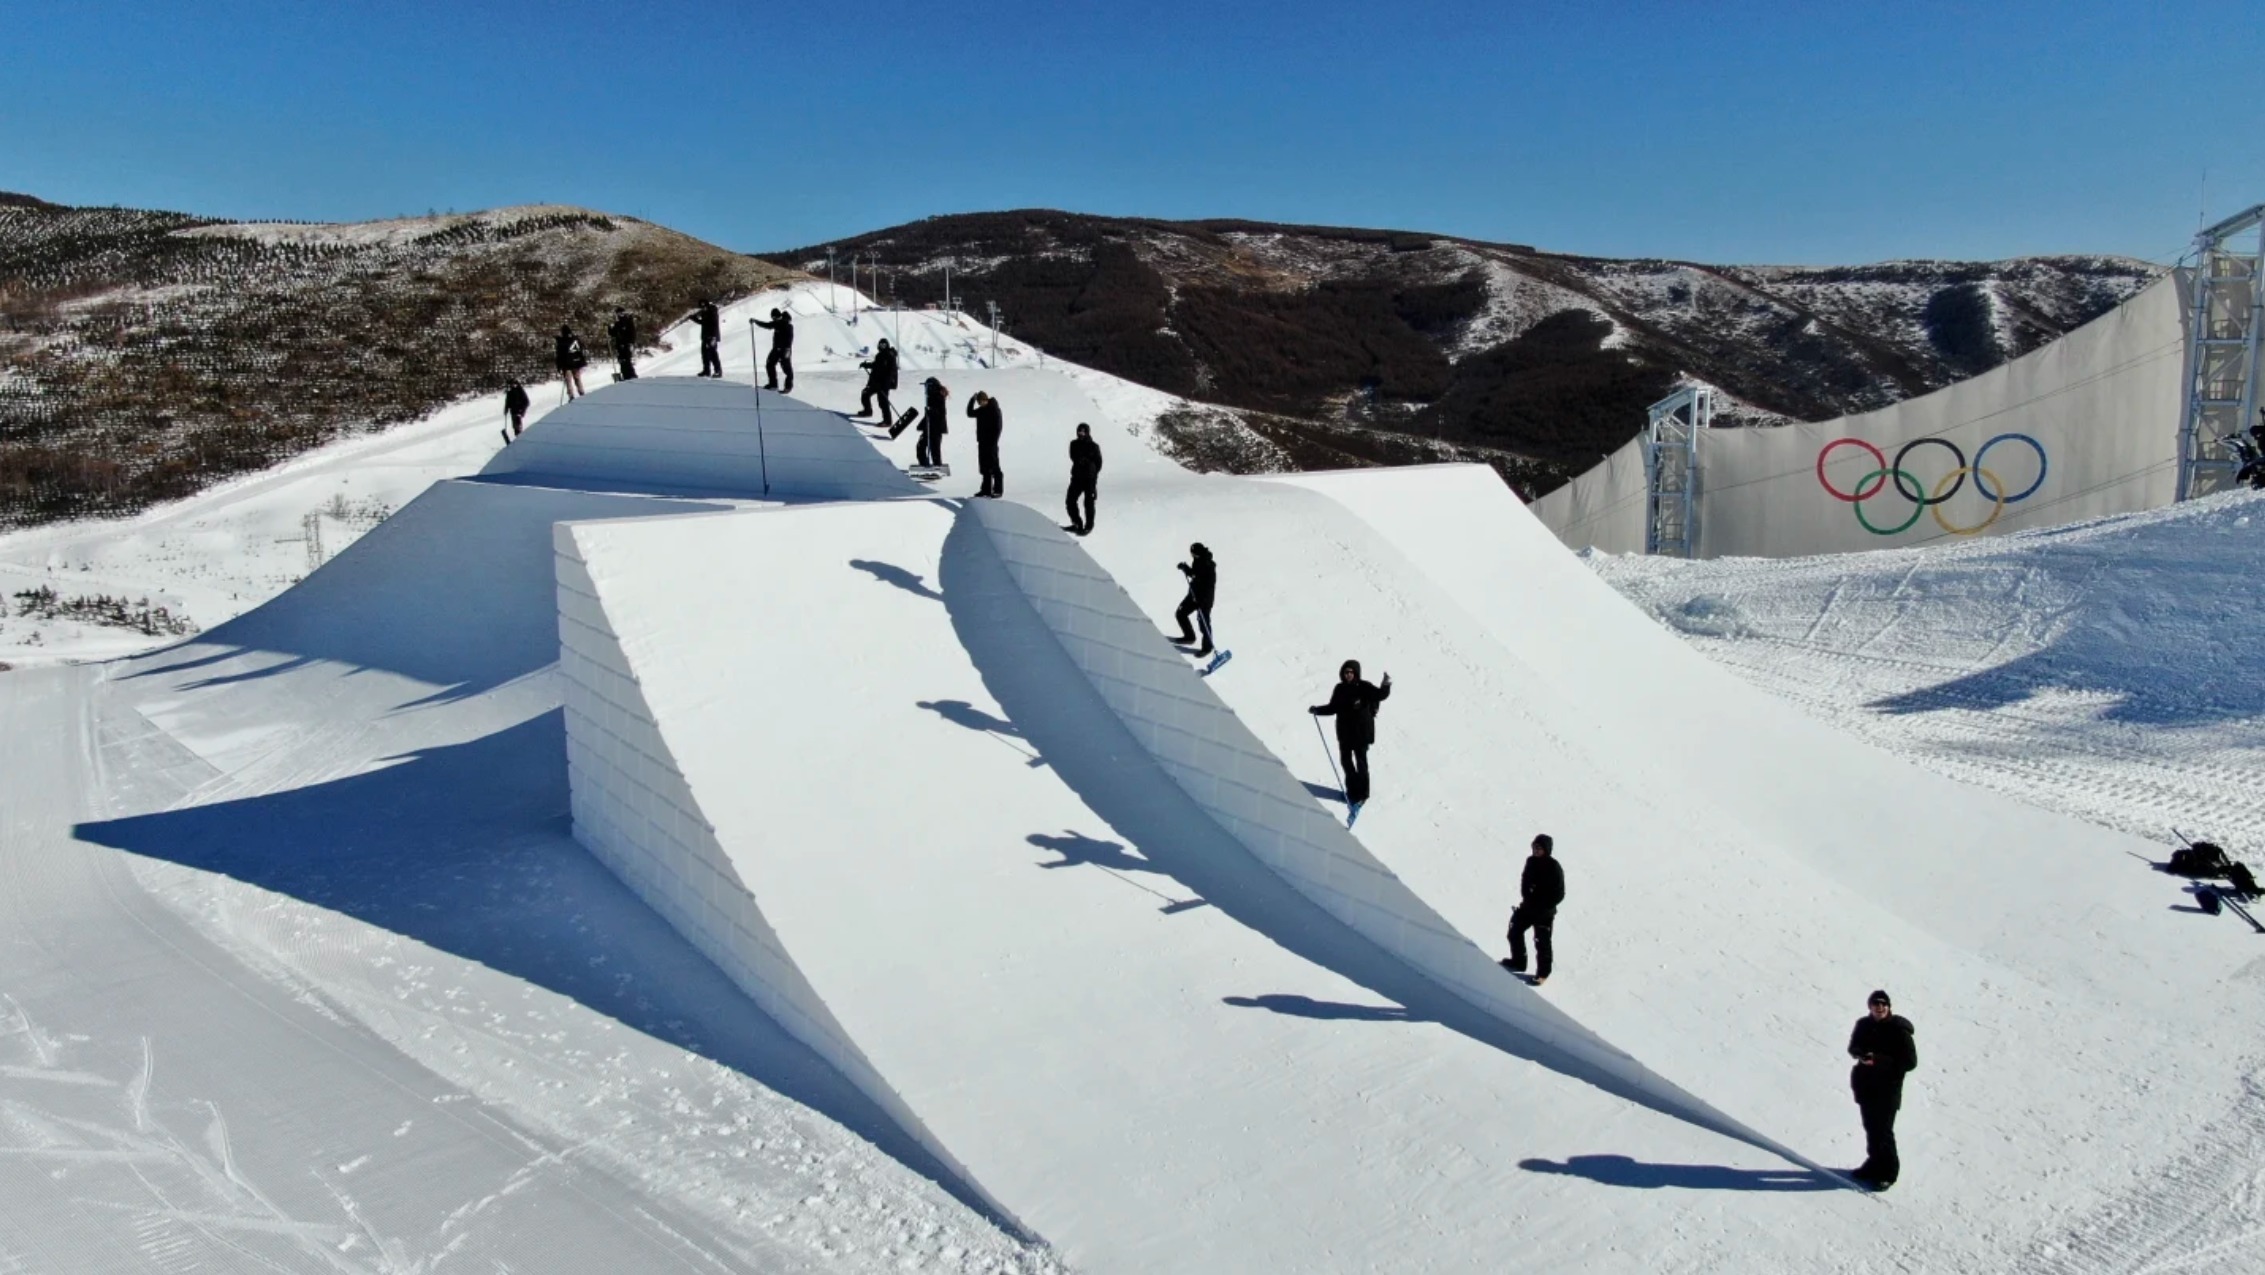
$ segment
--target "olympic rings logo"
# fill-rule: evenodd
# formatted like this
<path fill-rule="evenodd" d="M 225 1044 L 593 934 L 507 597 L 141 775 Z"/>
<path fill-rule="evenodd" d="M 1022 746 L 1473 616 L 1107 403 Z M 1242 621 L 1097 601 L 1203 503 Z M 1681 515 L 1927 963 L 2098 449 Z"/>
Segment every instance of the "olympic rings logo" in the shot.
<path fill-rule="evenodd" d="M 1861 438 L 1843 437 L 1826 444 L 1818 453 L 1815 468 L 1819 486 L 1836 499 L 1851 505 L 1858 523 L 1875 536 L 1896 535 L 1913 527 L 1922 515 L 1930 513 L 1947 535 L 1975 535 L 1995 524 L 2008 505 L 2028 499 L 2042 487 L 2047 473 L 2047 452 L 2035 438 L 2021 433 L 2002 433 L 1987 440 L 1975 454 L 1971 463 L 1958 445 L 1940 437 L 1924 437 L 1905 442 L 1891 463 L 1879 447 Z M 2009 441 L 2025 444 L 2036 454 L 2036 475 L 2027 487 L 2010 495 L 1997 475 L 1984 464 L 1992 449 Z M 1826 460 L 1841 447 L 1856 447 L 1869 454 L 1875 466 L 1847 491 L 1835 486 L 1826 473 Z M 1943 513 L 1943 505 L 1957 495 L 1970 481 L 1980 496 L 1992 503 L 1989 514 L 1980 521 L 1964 526 L 1953 524 Z M 1905 466 L 1915 451 L 1928 446 L 1947 450 L 1949 466 L 1930 489 Z M 1873 523 L 1865 506 L 1892 485 L 1896 494 L 1912 506 L 1908 517 L 1891 527 Z"/>

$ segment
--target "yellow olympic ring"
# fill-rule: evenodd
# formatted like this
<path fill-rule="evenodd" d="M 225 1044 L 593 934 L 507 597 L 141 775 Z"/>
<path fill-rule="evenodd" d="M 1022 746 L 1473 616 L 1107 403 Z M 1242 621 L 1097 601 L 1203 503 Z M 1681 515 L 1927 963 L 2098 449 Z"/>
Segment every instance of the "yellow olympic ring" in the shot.
<path fill-rule="evenodd" d="M 1976 535 L 1993 525 L 2000 517 L 2007 502 L 2004 486 L 1993 472 L 1983 468 L 1963 466 L 1946 474 L 1938 482 L 1934 494 L 1937 500 L 1930 508 L 1935 520 L 1948 535 Z M 1987 480 L 1996 491 L 1995 503 L 1991 512 L 1984 521 L 1969 527 L 1955 527 L 1942 515 L 1940 502 L 1953 484 L 1966 478 L 1972 472 Z"/>

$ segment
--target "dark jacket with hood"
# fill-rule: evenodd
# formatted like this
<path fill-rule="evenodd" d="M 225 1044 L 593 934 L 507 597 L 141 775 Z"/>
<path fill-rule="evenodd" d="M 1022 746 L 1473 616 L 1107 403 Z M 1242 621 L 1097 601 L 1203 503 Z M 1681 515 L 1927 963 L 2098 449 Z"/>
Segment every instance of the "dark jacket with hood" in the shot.
<path fill-rule="evenodd" d="M 984 398 L 980 403 L 971 399 L 967 408 L 967 415 L 975 421 L 977 437 L 980 442 L 996 443 L 1003 431 L 1003 415 L 996 398 Z"/>
<path fill-rule="evenodd" d="M 1096 480 L 1103 467 L 1103 459 L 1098 443 L 1089 437 L 1073 438 L 1069 444 L 1069 457 L 1071 464 L 1071 477 L 1074 482 L 1089 484 Z"/>
<path fill-rule="evenodd" d="M 528 392 L 521 385 L 513 384 L 507 389 L 504 399 L 504 408 L 507 413 L 515 416 L 524 413 L 529 409 L 531 402 Z"/>
<path fill-rule="evenodd" d="M 561 371 L 581 368 L 587 365 L 587 357 L 580 338 L 570 331 L 560 332 L 555 341 L 555 366 Z"/>
<path fill-rule="evenodd" d="M 1213 607 L 1215 601 L 1217 570 L 1214 558 L 1208 552 L 1191 554 L 1192 562 L 1183 570 L 1189 583 L 1189 597 L 1201 608 L 1207 611 Z"/>
<path fill-rule="evenodd" d="M 1336 732 L 1341 744 L 1359 747 L 1371 746 L 1375 737 L 1374 721 L 1379 706 L 1390 694 L 1389 686 L 1380 687 L 1360 679 L 1358 662 L 1348 660 L 1347 665 L 1354 674 L 1352 681 L 1339 680 L 1328 703 L 1313 710 L 1316 715 L 1337 717 Z"/>
<path fill-rule="evenodd" d="M 1521 878 L 1521 907 L 1540 913 L 1553 913 L 1564 900 L 1565 888 L 1562 865 L 1550 854 L 1535 854 L 1526 859 Z"/>
<path fill-rule="evenodd" d="M 694 313 L 702 344 L 715 344 L 720 342 L 721 321 L 719 309 L 711 302 L 703 302 Z"/>
<path fill-rule="evenodd" d="M 1910 1021 L 1896 1014 L 1880 1020 L 1868 1014 L 1856 1021 L 1847 1049 L 1851 1057 L 1860 1060 L 1851 1069 L 1851 1087 L 1858 1104 L 1886 1106 L 1890 1109 L 1898 1109 L 1905 1075 L 1917 1066 L 1915 1030 Z M 1860 1061 L 1868 1055 L 1874 1060 L 1868 1065 Z"/>
<path fill-rule="evenodd" d="M 859 365 L 869 370 L 868 386 L 878 389 L 896 389 L 898 384 L 898 363 L 895 348 L 883 344 L 876 351 L 873 358 Z"/>
<path fill-rule="evenodd" d="M 784 352 L 791 351 L 794 338 L 794 327 L 791 315 L 781 312 L 774 320 L 754 320 L 755 326 L 772 332 L 771 347 L 772 352 Z"/>
<path fill-rule="evenodd" d="M 948 410 L 947 406 L 948 390 L 932 376 L 924 383 L 925 397 L 925 410 L 921 422 L 923 428 L 939 435 L 948 432 Z"/>
<path fill-rule="evenodd" d="M 630 350 L 635 346 L 636 334 L 634 319 L 626 313 L 617 315 L 608 326 L 607 332 L 609 339 L 617 352 Z"/>

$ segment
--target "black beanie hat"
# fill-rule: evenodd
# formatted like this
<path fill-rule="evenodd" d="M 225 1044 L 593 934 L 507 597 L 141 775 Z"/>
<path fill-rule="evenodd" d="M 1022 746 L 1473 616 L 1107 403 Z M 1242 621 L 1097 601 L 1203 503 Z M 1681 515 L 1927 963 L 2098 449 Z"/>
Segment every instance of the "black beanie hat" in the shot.
<path fill-rule="evenodd" d="M 1868 1004 L 1880 1004 L 1893 1006 L 1891 999 L 1885 990 L 1874 990 L 1868 998 Z"/>

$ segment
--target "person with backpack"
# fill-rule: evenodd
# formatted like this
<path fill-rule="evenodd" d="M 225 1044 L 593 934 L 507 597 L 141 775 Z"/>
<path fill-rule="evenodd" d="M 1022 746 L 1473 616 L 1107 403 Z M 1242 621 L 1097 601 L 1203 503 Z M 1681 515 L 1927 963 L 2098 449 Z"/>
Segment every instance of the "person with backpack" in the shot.
<path fill-rule="evenodd" d="M 703 299 L 694 314 L 698 327 L 702 370 L 697 376 L 722 378 L 723 372 L 720 354 L 721 324 L 720 312 L 712 299 Z"/>
<path fill-rule="evenodd" d="M 636 337 L 635 322 L 625 309 L 617 308 L 615 316 L 606 330 L 619 366 L 617 379 L 623 381 L 636 379 L 637 375 L 633 361 L 633 354 Z"/>
<path fill-rule="evenodd" d="M 1531 929 L 1537 962 L 1531 984 L 1538 987 L 1544 984 L 1553 970 L 1553 916 L 1565 897 L 1565 886 L 1561 863 L 1554 859 L 1552 836 L 1539 833 L 1531 842 L 1529 854 L 1521 875 L 1520 898 L 1510 917 L 1507 936 L 1511 954 L 1500 963 L 1513 973 L 1524 974 L 1527 964 L 1524 936 Z"/>
<path fill-rule="evenodd" d="M 1093 530 L 1097 495 L 1097 482 L 1103 463 L 1101 450 L 1091 436 L 1088 423 L 1079 423 L 1069 447 L 1071 471 L 1066 503 L 1070 523 L 1068 529 L 1078 536 L 1088 535 Z M 1081 497 L 1083 503 L 1082 518 L 1080 508 Z"/>
<path fill-rule="evenodd" d="M 1914 1026 L 1906 1019 L 1893 1013 L 1888 992 L 1875 989 L 1868 998 L 1868 1013 L 1856 1022 L 1848 1046 L 1848 1053 L 1855 1061 L 1849 1077 L 1866 1136 L 1867 1155 L 1863 1164 L 1848 1175 L 1871 1190 L 1884 1191 L 1896 1182 L 1901 1167 L 1893 1130 L 1906 1074 L 1917 1067 Z"/>
<path fill-rule="evenodd" d="M 1356 817 L 1370 796 L 1371 786 L 1367 754 L 1375 739 L 1374 719 L 1382 702 L 1390 696 L 1392 683 L 1388 672 L 1375 686 L 1361 679 L 1361 666 L 1357 660 L 1347 660 L 1341 665 L 1340 678 L 1328 703 L 1308 709 L 1315 716 L 1336 716 L 1336 728 L 1349 817 Z"/>
<path fill-rule="evenodd" d="M 508 382 L 503 405 L 510 423 L 511 436 L 515 438 L 523 432 L 525 416 L 531 405 L 530 397 L 520 381 L 513 379 Z"/>
<path fill-rule="evenodd" d="M 791 355 L 794 336 L 794 328 L 791 315 L 783 309 L 774 308 L 770 312 L 770 321 L 755 320 L 752 325 L 772 332 L 771 347 L 765 363 L 765 388 L 786 393 L 792 393 L 794 382 L 794 372 Z M 779 381 L 782 371 L 784 376 L 783 391 Z"/>
<path fill-rule="evenodd" d="M 554 363 L 564 382 L 570 399 L 586 393 L 582 382 L 581 371 L 587 364 L 588 358 L 580 338 L 573 331 L 570 324 L 563 323 L 554 344 Z"/>
<path fill-rule="evenodd" d="M 1200 627 L 1201 645 L 1197 655 L 1210 654 L 1213 648 L 1210 616 L 1215 600 L 1217 572 L 1213 554 L 1201 542 L 1190 545 L 1190 561 L 1175 565 L 1187 582 L 1187 591 L 1174 616 L 1181 628 L 1176 641 L 1184 646 L 1197 642 L 1197 633 L 1189 625 L 1192 617 Z"/>
<path fill-rule="evenodd" d="M 1003 416 L 998 401 L 986 392 L 979 391 L 970 398 L 967 415 L 975 421 L 981 483 L 977 497 L 1000 498 L 1003 494 L 1003 472 L 1000 466 L 999 445 L 1003 431 Z"/>
<path fill-rule="evenodd" d="M 894 418 L 889 396 L 898 385 L 898 366 L 897 353 L 886 338 L 878 340 L 874 356 L 858 365 L 868 371 L 868 378 L 861 395 L 861 405 L 857 416 L 861 418 L 872 413 L 877 398 L 879 407 L 879 423 L 884 426 L 892 425 Z"/>
<path fill-rule="evenodd" d="M 924 380 L 925 404 L 919 423 L 916 450 L 916 465 L 929 468 L 941 468 L 943 464 L 941 451 L 943 435 L 948 432 L 948 388 L 932 375 Z"/>

